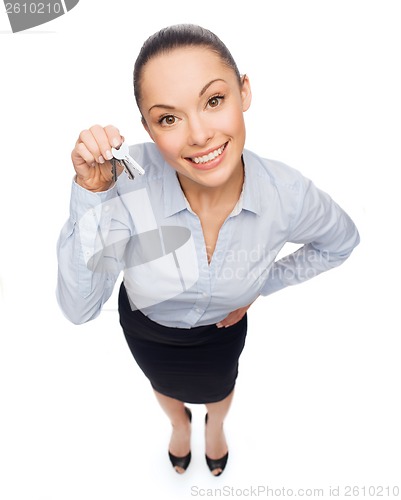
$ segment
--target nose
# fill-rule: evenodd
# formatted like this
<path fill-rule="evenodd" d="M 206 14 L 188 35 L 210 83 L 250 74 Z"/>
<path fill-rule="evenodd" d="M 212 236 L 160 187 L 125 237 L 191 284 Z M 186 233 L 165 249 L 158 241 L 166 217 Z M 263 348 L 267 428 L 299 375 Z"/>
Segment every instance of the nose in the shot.
<path fill-rule="evenodd" d="M 213 135 L 213 133 L 206 119 L 201 117 L 199 114 L 195 114 L 195 115 L 188 117 L 188 141 L 189 145 L 194 146 L 194 145 L 201 146 L 206 145 Z"/>

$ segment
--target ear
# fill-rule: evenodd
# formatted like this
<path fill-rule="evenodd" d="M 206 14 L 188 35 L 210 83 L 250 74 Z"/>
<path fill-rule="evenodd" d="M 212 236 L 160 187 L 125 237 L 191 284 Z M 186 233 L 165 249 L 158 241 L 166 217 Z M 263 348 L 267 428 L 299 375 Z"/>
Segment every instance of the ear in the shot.
<path fill-rule="evenodd" d="M 142 116 L 141 120 L 142 124 L 152 140 L 154 141 L 154 140 L 149 127 L 146 121 L 143 116 Z"/>
<path fill-rule="evenodd" d="M 243 112 L 247 111 L 249 108 L 251 104 L 252 99 L 252 95 L 250 83 L 249 79 L 247 75 L 242 76 L 242 82 L 241 93 Z"/>

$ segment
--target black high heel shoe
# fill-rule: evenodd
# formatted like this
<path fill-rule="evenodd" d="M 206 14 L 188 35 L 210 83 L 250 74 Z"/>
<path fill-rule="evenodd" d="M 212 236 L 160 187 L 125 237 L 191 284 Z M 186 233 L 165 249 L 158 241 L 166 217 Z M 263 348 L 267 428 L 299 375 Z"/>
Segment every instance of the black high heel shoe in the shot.
<path fill-rule="evenodd" d="M 178 457 L 170 453 L 170 451 L 168 452 L 170 460 L 174 468 L 179 467 L 183 469 L 185 473 L 185 471 L 188 467 L 191 460 L 191 450 L 186 456 L 182 457 Z M 185 411 L 188 416 L 190 423 L 192 422 L 192 414 L 190 409 L 186 407 L 185 406 Z M 176 468 L 176 472 L 179 473 L 177 470 Z"/>
<path fill-rule="evenodd" d="M 206 461 L 209 468 L 212 473 L 213 473 L 213 471 L 217 469 L 221 469 L 222 470 L 218 473 L 212 475 L 216 476 L 220 476 L 223 472 L 226 466 L 228 458 L 229 453 L 228 452 L 222 457 L 218 459 L 212 459 L 210 458 L 205 454 Z M 208 418 L 208 414 L 206 414 L 205 417 L 205 424 L 207 424 Z"/>

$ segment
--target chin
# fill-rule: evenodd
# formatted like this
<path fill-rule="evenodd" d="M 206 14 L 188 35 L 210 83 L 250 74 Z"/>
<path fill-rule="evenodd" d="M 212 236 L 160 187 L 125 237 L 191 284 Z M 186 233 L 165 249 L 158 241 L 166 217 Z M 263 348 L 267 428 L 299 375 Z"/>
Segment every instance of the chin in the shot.
<path fill-rule="evenodd" d="M 231 169 L 227 169 L 222 166 L 219 168 L 214 169 L 206 172 L 202 172 L 202 175 L 198 175 L 194 177 L 192 177 L 194 181 L 198 183 L 206 186 L 215 188 L 223 186 L 230 180 L 230 178 L 234 176 L 235 172 Z"/>

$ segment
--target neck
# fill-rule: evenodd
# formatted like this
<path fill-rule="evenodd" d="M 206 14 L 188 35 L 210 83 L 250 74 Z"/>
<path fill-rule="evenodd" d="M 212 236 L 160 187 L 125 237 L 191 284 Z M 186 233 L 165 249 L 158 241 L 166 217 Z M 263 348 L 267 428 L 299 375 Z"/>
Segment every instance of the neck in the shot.
<path fill-rule="evenodd" d="M 243 187 L 244 177 L 244 168 L 241 160 L 239 167 L 223 185 L 215 187 L 204 186 L 178 173 L 178 177 L 180 184 L 187 199 L 191 206 L 192 210 L 196 213 L 202 212 L 221 207 L 230 206 L 234 207 L 240 196 Z"/>

